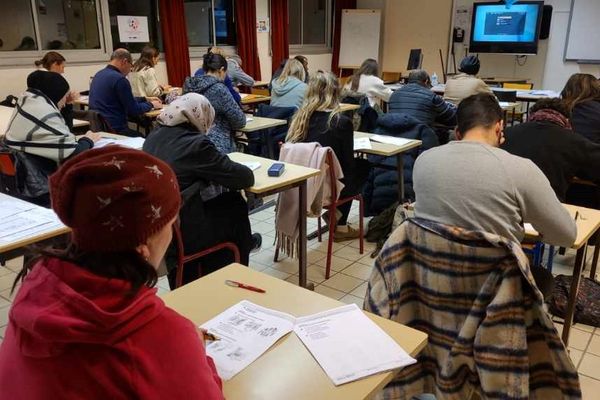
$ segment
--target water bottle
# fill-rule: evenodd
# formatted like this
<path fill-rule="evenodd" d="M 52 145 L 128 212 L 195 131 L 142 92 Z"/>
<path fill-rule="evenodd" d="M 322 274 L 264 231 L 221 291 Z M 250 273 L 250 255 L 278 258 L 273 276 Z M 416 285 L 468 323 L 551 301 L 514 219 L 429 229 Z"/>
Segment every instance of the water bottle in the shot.
<path fill-rule="evenodd" d="M 437 86 L 439 83 L 437 74 L 434 72 L 431 76 L 431 83 L 433 87 Z"/>

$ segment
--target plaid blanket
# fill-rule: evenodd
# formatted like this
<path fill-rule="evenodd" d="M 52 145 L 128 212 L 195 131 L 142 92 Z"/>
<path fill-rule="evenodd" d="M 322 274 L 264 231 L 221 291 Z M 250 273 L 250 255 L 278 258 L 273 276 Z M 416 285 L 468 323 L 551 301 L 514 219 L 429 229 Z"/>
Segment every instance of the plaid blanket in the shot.
<path fill-rule="evenodd" d="M 577 373 L 553 324 L 544 310 L 542 297 L 533 280 L 526 257 L 518 244 L 498 236 L 481 232 L 469 231 L 419 219 L 411 219 L 406 221 L 390 236 L 376 261 L 365 300 L 365 310 L 425 332 L 429 335 L 428 345 L 418 357 L 418 363 L 401 370 L 378 396 L 383 399 L 409 399 L 420 393 L 434 393 L 438 399 L 468 399 L 475 395 L 488 399 L 581 399 L 581 393 Z"/>

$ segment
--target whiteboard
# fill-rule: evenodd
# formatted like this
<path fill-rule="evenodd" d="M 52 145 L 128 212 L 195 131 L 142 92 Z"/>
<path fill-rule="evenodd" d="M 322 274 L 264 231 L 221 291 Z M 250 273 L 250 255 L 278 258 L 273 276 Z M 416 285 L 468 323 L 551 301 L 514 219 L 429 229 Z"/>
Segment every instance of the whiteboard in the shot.
<path fill-rule="evenodd" d="M 358 68 L 366 58 L 371 58 L 378 60 L 379 56 L 381 21 L 381 10 L 366 10 L 343 10 L 341 23 L 339 67 L 348 68 Z"/>
<path fill-rule="evenodd" d="M 600 63 L 600 25 L 599 21 L 600 13 L 600 0 L 572 0 L 571 7 L 571 12 L 564 57 L 568 61 L 577 61 L 581 63 Z"/>

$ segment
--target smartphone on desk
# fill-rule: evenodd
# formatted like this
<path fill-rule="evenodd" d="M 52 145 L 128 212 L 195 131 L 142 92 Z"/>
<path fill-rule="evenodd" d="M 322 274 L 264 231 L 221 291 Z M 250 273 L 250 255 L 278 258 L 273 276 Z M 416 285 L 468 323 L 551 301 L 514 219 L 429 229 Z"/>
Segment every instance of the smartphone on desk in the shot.
<path fill-rule="evenodd" d="M 273 177 L 278 177 L 282 175 L 286 166 L 282 163 L 273 163 L 269 168 L 267 172 L 268 172 L 268 176 Z"/>

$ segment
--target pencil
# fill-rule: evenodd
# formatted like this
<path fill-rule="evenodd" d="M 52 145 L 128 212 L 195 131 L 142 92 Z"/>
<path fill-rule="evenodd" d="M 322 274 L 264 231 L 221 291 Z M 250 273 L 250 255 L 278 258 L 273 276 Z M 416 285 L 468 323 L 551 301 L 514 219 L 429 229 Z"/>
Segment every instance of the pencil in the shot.
<path fill-rule="evenodd" d="M 204 335 L 204 339 L 208 341 L 216 341 L 220 340 L 220 338 L 208 332 L 204 332 L 203 335 Z"/>

